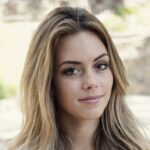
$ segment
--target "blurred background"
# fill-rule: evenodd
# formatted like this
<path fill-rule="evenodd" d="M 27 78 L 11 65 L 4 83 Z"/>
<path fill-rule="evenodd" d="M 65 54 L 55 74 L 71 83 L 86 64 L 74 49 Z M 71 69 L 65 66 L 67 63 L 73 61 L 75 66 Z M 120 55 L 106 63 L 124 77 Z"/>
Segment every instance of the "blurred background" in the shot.
<path fill-rule="evenodd" d="M 0 0 L 0 150 L 5 143 L 19 132 L 21 125 L 21 115 L 19 107 L 19 84 L 24 63 L 30 41 L 38 25 L 49 11 L 58 6 L 78 6 L 84 8 L 93 13 L 96 17 L 102 21 L 110 33 L 127 70 L 127 74 L 130 85 L 128 91 L 126 99 L 129 106 L 133 112 L 141 121 L 147 134 L 150 135 L 150 16 L 150 0 Z"/>

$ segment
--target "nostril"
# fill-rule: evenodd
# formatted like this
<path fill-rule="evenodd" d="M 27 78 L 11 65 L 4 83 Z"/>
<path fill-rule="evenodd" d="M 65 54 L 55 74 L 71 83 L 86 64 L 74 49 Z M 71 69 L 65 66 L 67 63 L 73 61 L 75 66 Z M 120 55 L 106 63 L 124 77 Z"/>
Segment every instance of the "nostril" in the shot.
<path fill-rule="evenodd" d="M 98 87 L 98 80 L 97 80 L 95 75 L 91 70 L 87 72 L 86 72 L 83 77 L 82 80 L 82 85 L 84 90 L 86 90 L 93 89 Z"/>
<path fill-rule="evenodd" d="M 85 90 L 89 89 L 87 90 L 91 89 L 94 89 L 98 87 L 98 83 L 86 83 L 83 85 L 83 89 Z"/>

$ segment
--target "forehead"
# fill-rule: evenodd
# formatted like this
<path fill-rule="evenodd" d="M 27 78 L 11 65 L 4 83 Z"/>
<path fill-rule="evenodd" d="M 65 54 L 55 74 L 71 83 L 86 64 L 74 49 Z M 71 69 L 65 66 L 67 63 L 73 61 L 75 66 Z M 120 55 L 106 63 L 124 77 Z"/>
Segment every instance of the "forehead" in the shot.
<path fill-rule="evenodd" d="M 91 60 L 92 60 L 99 55 L 103 53 L 107 53 L 107 51 L 104 45 L 98 36 L 92 32 L 88 31 L 81 31 L 75 34 L 64 37 L 60 42 L 58 47 L 56 55 L 57 61 L 62 62 L 60 61 L 69 60 L 76 60 L 81 61 L 85 59 L 90 61 Z"/>

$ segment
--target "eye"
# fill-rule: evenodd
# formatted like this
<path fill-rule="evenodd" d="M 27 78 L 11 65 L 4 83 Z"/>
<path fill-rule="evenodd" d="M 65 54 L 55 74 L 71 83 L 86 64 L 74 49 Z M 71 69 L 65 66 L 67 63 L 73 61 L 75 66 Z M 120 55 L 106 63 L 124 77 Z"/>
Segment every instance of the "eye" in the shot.
<path fill-rule="evenodd" d="M 69 76 L 79 74 L 81 71 L 79 69 L 75 68 L 71 67 L 73 68 L 68 68 L 63 71 L 63 74 L 66 75 L 71 75 Z"/>
<path fill-rule="evenodd" d="M 96 63 L 96 68 L 99 70 L 103 70 L 107 69 L 109 65 L 107 64 L 109 63 L 98 63 L 97 65 Z"/>

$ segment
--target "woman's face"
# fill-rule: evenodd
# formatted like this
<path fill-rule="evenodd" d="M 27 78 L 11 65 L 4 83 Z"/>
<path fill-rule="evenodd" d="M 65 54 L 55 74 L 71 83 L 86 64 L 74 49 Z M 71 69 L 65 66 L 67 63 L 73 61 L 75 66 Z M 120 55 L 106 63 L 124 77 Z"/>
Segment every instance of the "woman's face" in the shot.
<path fill-rule="evenodd" d="M 70 35 L 62 39 L 57 50 L 56 55 L 56 68 L 54 81 L 55 87 L 55 94 L 59 112 L 64 115 L 78 119 L 98 119 L 102 114 L 107 105 L 110 98 L 113 82 L 113 78 L 112 73 L 109 67 L 109 57 L 106 49 L 104 45 L 101 41 L 96 35 L 91 32 L 87 31 L 82 31 L 74 35 Z"/>

